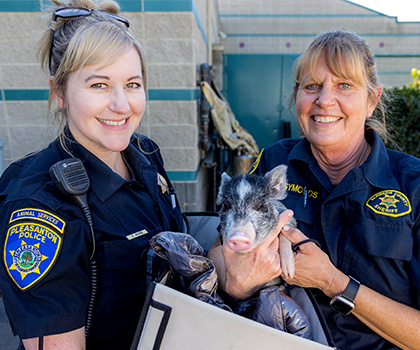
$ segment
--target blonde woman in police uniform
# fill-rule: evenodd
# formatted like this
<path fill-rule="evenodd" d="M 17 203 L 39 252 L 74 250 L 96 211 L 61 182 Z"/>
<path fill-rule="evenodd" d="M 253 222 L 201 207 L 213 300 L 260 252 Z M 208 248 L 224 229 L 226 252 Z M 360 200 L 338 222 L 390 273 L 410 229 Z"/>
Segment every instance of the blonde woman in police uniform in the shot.
<path fill-rule="evenodd" d="M 3 254 L 0 281 L 5 307 L 14 333 L 21 338 L 26 349 L 129 349 L 141 311 L 146 275 L 145 253 L 152 235 L 164 230 L 177 231 L 182 229 L 182 217 L 170 183 L 164 170 L 161 156 L 156 144 L 146 137 L 135 133 L 142 118 L 145 107 L 146 74 L 144 53 L 140 44 L 131 34 L 128 21 L 118 16 L 118 5 L 112 1 L 97 3 L 86 0 L 74 0 L 66 7 L 58 1 L 54 1 L 55 7 L 47 12 L 49 19 L 40 49 L 43 63 L 50 71 L 51 96 L 59 108 L 64 128 L 59 137 L 45 149 L 12 164 L 4 173 L 0 182 L 0 238 Z M 72 157 L 80 159 L 87 172 L 90 182 L 87 198 L 93 223 L 94 239 L 82 210 L 70 196 L 60 192 L 49 174 L 50 167 L 60 161 Z"/>

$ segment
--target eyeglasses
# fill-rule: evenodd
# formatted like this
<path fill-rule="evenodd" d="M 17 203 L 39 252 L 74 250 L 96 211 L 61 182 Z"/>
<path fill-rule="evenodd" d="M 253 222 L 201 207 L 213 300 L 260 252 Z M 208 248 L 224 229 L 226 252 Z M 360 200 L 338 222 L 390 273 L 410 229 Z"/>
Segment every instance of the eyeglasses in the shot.
<path fill-rule="evenodd" d="M 54 36 L 55 32 L 54 25 L 58 17 L 59 18 L 68 19 L 82 17 L 86 17 L 91 15 L 94 11 L 102 13 L 108 17 L 118 21 L 124 24 L 128 29 L 130 26 L 130 22 L 126 19 L 106 11 L 86 8 L 74 7 L 65 7 L 56 10 L 53 14 L 50 29 L 50 40 L 49 63 L 49 67 L 50 73 L 52 72 L 51 67 L 52 56 L 54 43 Z"/>

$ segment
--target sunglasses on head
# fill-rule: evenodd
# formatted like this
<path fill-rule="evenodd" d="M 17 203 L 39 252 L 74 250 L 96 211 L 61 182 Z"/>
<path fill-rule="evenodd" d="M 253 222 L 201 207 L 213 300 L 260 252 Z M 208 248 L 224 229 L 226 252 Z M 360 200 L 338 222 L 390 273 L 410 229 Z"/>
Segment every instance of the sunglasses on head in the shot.
<path fill-rule="evenodd" d="M 50 29 L 50 40 L 49 63 L 49 67 L 50 73 L 52 73 L 51 66 L 53 46 L 54 46 L 54 34 L 55 32 L 54 25 L 57 19 L 57 18 L 68 19 L 90 16 L 94 11 L 102 13 L 108 17 L 118 21 L 124 24 L 127 28 L 131 27 L 129 21 L 126 19 L 106 11 L 86 8 L 72 7 L 66 7 L 55 10 L 53 14 Z"/>

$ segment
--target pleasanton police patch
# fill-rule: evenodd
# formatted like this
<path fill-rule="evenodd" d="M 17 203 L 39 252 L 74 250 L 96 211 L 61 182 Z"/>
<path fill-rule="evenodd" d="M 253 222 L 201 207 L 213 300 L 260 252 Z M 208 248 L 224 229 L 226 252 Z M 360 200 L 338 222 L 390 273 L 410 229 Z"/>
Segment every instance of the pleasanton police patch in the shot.
<path fill-rule="evenodd" d="M 402 193 L 398 191 L 392 190 L 386 190 L 375 194 L 367 201 L 366 206 L 378 214 L 394 217 L 397 217 L 405 215 L 411 212 L 411 206 L 409 201 L 407 197 Z"/>
<path fill-rule="evenodd" d="M 11 225 L 8 228 L 4 247 L 3 258 L 8 273 L 11 278 L 21 290 L 26 290 L 34 285 L 42 279 L 50 270 L 54 264 L 58 256 L 61 249 L 63 236 L 62 235 L 65 225 L 64 221 L 56 216 L 48 212 L 31 209 L 25 209 L 26 213 L 21 220 L 16 218 L 16 212 L 12 213 L 10 220 Z M 36 217 L 36 212 L 43 212 L 42 218 L 28 220 L 28 216 L 32 218 Z M 44 223 L 46 222 L 50 223 L 50 225 Z"/>
<path fill-rule="evenodd" d="M 63 233 L 65 225 L 65 223 L 62 219 L 55 215 L 44 210 L 32 208 L 27 208 L 23 209 L 17 210 L 12 213 L 9 223 L 21 219 L 36 219 L 42 221 L 51 225 L 55 227 L 59 232 Z"/>

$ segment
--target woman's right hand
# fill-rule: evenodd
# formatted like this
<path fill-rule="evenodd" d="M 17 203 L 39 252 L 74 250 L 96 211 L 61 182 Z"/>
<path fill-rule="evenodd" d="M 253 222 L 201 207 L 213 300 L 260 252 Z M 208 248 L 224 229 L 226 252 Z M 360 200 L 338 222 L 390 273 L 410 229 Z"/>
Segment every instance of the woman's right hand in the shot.
<path fill-rule="evenodd" d="M 85 327 L 81 327 L 81 328 L 65 333 L 47 336 L 43 337 L 43 350 L 86 350 L 85 341 Z M 24 339 L 22 340 L 25 350 L 39 350 L 39 338 L 31 338 L 29 339 Z"/>
<path fill-rule="evenodd" d="M 214 246 L 209 254 L 210 259 L 215 263 L 221 286 L 227 293 L 233 297 L 240 299 L 245 299 L 251 296 L 264 285 L 281 274 L 280 257 L 278 253 L 279 247 L 279 235 L 281 230 L 287 223 L 293 215 L 292 210 L 287 210 L 279 216 L 276 228 L 273 231 L 260 245 L 250 252 L 244 253 L 235 252 L 226 245 L 220 246 Z M 222 260 L 219 254 L 222 254 Z"/>

